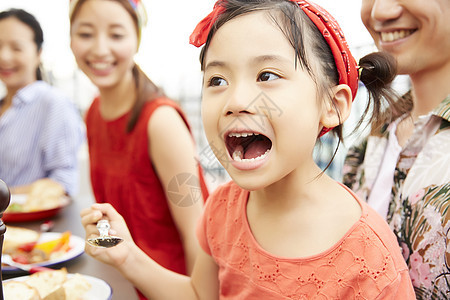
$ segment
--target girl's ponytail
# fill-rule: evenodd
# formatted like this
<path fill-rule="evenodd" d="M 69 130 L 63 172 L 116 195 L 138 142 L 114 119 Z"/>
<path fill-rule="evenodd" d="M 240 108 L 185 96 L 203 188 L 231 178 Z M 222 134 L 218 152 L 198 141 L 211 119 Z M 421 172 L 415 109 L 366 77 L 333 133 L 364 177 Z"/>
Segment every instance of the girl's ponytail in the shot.
<path fill-rule="evenodd" d="M 363 114 L 363 116 L 358 123 L 356 128 L 358 128 L 370 111 L 371 113 L 368 120 L 371 125 L 371 134 L 377 134 L 384 125 L 388 124 L 400 116 L 410 111 L 412 107 L 410 103 L 402 100 L 394 91 L 391 87 L 391 83 L 395 79 L 397 71 L 397 64 L 395 58 L 389 54 L 384 52 L 375 52 L 365 56 L 359 60 L 359 64 L 360 80 L 367 89 L 369 97 L 368 104 Z"/>

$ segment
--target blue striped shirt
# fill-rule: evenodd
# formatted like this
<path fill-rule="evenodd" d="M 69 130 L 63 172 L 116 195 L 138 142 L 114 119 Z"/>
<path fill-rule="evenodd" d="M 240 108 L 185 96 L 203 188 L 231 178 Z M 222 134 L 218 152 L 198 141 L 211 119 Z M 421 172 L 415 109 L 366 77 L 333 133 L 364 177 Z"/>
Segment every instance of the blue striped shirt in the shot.
<path fill-rule="evenodd" d="M 77 156 L 79 148 L 85 138 L 85 126 L 80 114 L 73 103 L 62 93 L 44 81 L 37 81 L 17 91 L 11 106 L 0 118 L 0 178 L 10 186 L 27 185 L 40 178 L 50 178 L 62 184 L 68 193 L 72 195 L 78 190 L 78 163 Z"/>

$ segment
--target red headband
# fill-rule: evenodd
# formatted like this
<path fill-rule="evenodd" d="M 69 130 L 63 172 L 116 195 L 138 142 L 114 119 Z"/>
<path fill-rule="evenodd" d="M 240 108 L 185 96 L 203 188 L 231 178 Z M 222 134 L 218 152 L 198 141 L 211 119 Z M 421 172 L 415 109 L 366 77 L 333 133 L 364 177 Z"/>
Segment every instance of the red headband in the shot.
<path fill-rule="evenodd" d="M 201 47 L 204 43 L 205 44 L 209 33 L 213 25 L 217 19 L 219 15 L 226 11 L 225 7 L 221 5 L 224 1 L 219 0 L 215 4 L 212 12 L 209 14 L 202 20 L 198 24 L 190 36 L 190 44 L 191 44 L 197 47 Z"/>
<path fill-rule="evenodd" d="M 351 53 L 342 31 L 336 20 L 324 9 L 318 5 L 305 0 L 297 1 L 289 0 L 296 3 L 318 28 L 331 49 L 339 75 L 339 84 L 345 84 L 349 86 L 352 92 L 353 101 L 356 95 L 358 87 L 358 72 L 356 62 Z M 213 11 L 200 22 L 196 27 L 190 37 L 190 43 L 195 46 L 199 47 L 205 44 L 209 33 L 218 16 L 226 10 L 224 6 L 225 1 L 219 0 L 214 6 Z M 323 135 L 333 128 L 323 128 L 319 136 Z"/>

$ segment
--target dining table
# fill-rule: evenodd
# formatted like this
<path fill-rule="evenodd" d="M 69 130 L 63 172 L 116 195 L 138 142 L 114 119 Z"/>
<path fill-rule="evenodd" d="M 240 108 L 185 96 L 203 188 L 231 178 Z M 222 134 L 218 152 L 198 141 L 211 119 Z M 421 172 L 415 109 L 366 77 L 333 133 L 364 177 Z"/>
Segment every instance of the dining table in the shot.
<path fill-rule="evenodd" d="M 77 257 L 60 264 L 51 267 L 55 269 L 65 267 L 70 275 L 78 273 L 82 275 L 86 275 L 100 279 L 106 282 L 112 288 L 112 297 L 108 299 L 119 300 L 135 300 L 139 299 L 133 286 L 119 271 L 112 267 L 96 260 L 84 252 Z M 94 202 L 94 198 L 92 194 L 86 194 L 73 197 L 68 205 L 64 207 L 55 215 L 47 219 L 25 222 L 6 223 L 6 231 L 9 226 L 14 226 L 23 227 L 35 230 L 39 230 L 42 223 L 50 220 L 53 224 L 51 231 L 56 232 L 61 232 L 70 231 L 72 234 L 84 239 L 85 235 L 84 229 L 81 224 L 80 211 L 84 208 L 88 207 Z M 2 272 L 2 280 L 5 280 L 29 274 L 24 272 L 10 273 Z"/>

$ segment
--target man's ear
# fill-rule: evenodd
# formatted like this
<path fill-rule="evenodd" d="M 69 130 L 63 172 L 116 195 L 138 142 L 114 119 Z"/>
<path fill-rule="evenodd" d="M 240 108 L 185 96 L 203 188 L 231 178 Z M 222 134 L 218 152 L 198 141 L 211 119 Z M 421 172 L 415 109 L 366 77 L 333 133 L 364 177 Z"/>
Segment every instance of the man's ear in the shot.
<path fill-rule="evenodd" d="M 331 101 L 327 101 L 324 105 L 324 109 L 322 114 L 321 121 L 322 126 L 329 128 L 335 127 L 343 123 L 349 116 L 351 111 L 352 103 L 352 94 L 351 90 L 349 86 L 345 84 L 341 84 L 332 88 L 332 96 Z"/>

